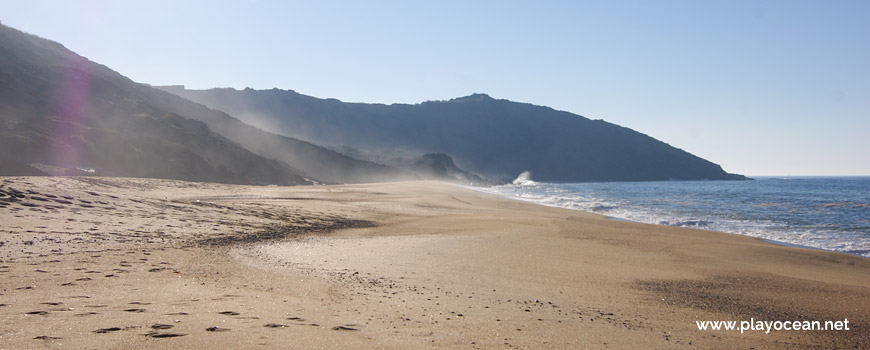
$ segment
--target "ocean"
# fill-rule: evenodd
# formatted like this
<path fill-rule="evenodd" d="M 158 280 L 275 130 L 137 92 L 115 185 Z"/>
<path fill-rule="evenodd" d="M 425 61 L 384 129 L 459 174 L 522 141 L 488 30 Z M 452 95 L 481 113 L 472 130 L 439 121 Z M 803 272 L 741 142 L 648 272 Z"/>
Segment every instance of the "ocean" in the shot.
<path fill-rule="evenodd" d="M 795 245 L 847 253 L 870 258 L 870 177 L 760 177 L 753 181 L 673 181 L 651 182 L 571 183 L 551 183 L 533 182 L 525 172 L 512 184 L 475 189 L 482 191 L 550 206 L 588 211 L 619 219 L 653 224 L 688 227 L 748 235 L 788 245 Z"/>

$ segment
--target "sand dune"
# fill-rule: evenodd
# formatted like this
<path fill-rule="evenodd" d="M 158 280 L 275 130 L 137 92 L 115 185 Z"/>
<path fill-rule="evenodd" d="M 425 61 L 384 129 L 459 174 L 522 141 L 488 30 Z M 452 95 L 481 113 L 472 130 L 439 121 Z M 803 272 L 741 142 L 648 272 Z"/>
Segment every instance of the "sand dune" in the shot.
<path fill-rule="evenodd" d="M 870 312 L 870 261 L 838 253 L 776 246 L 752 238 L 714 232 L 613 221 L 593 214 L 540 206 L 509 200 L 442 183 L 420 182 L 342 186 L 286 187 L 239 186 L 149 179 L 22 177 L 0 179 L 0 348 L 226 348 L 465 348 L 470 349 L 563 348 L 860 348 L 870 344 L 867 316 Z M 850 320 L 851 331 L 788 331 L 770 332 L 698 331 L 696 320 Z"/>

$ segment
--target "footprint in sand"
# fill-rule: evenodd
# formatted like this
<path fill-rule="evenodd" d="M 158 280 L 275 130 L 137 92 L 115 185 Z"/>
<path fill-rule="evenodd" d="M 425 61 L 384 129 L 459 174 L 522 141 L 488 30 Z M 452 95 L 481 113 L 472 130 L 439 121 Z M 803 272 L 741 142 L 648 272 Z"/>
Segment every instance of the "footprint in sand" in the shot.
<path fill-rule="evenodd" d="M 98 333 L 100 334 L 112 332 L 119 331 L 122 329 L 118 327 L 109 327 L 111 328 L 106 328 L 95 330 L 94 333 Z"/>
<path fill-rule="evenodd" d="M 149 337 L 158 338 L 168 338 L 184 336 L 187 334 L 177 333 L 161 333 L 153 331 L 145 334 L 144 335 Z"/>
<path fill-rule="evenodd" d="M 41 336 L 34 337 L 33 339 L 42 340 L 55 340 L 62 339 L 62 337 L 58 337 L 41 335 Z"/>
<path fill-rule="evenodd" d="M 219 314 L 233 316 L 240 315 L 240 313 L 232 311 L 221 311 L 223 312 L 219 312 Z"/>
<path fill-rule="evenodd" d="M 206 328 L 206 331 L 211 332 L 223 332 L 231 330 L 227 328 L 220 328 L 215 326 L 213 327 Z"/>
<path fill-rule="evenodd" d="M 163 330 L 170 329 L 174 327 L 174 325 L 162 324 L 154 324 L 149 327 L 156 330 Z"/>

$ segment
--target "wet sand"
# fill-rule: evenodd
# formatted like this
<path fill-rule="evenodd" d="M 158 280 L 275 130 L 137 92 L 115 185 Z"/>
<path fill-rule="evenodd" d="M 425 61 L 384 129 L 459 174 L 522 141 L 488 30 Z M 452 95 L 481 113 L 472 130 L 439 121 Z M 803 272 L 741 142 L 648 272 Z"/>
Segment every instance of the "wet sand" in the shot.
<path fill-rule="evenodd" d="M 610 220 L 598 215 L 513 201 L 446 184 L 431 182 L 302 187 L 254 187 L 150 179 L 21 177 L 0 180 L 0 348 L 382 348 L 553 349 L 862 348 L 870 344 L 870 263 L 867 259 L 831 252 L 779 246 L 744 236 Z M 851 331 L 749 331 L 698 331 L 695 320 L 750 320 L 850 320 Z"/>

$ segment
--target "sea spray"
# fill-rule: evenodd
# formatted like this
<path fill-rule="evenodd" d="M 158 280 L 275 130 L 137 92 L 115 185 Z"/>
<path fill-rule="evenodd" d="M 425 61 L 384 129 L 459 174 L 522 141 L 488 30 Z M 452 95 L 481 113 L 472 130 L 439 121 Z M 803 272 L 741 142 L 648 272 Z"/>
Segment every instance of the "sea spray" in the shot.
<path fill-rule="evenodd" d="M 536 182 L 531 180 L 531 172 L 529 171 L 522 171 L 517 178 L 512 181 L 512 185 L 525 186 L 534 185 L 538 184 Z"/>

